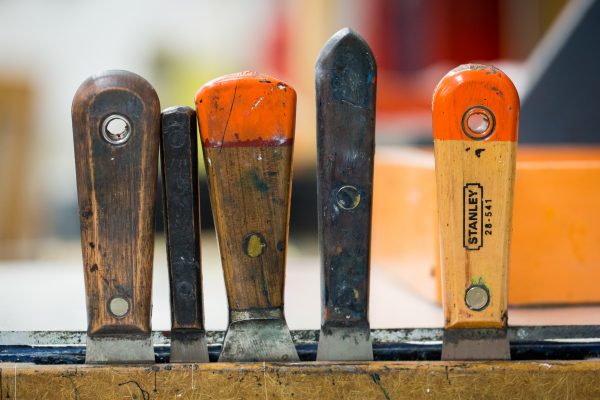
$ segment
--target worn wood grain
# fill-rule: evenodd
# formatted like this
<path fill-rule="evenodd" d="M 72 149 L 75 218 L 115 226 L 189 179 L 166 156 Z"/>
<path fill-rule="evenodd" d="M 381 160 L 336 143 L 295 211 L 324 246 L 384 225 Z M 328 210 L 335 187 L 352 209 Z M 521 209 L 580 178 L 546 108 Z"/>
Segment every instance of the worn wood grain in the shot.
<path fill-rule="evenodd" d="M 465 65 L 457 68 L 444 77 L 436 89 L 433 104 L 434 139 L 438 210 L 440 234 L 443 303 L 446 328 L 505 328 L 507 324 L 507 288 L 510 242 L 519 102 L 517 93 L 510 79 L 498 69 L 481 65 Z M 469 303 L 467 293 L 470 289 L 483 295 L 488 300 L 475 307 Z M 482 130 L 468 126 L 468 118 L 474 112 L 480 117 Z"/>
<path fill-rule="evenodd" d="M 229 303 L 232 310 L 244 310 L 254 308 L 283 307 L 283 301 L 288 224 L 292 147 L 286 145 L 267 147 L 229 147 L 225 148 L 205 147 L 204 152 L 214 216 L 216 223 Z M 264 240 L 263 244 L 256 244 L 262 247 L 260 256 L 252 257 L 247 254 L 250 239 L 254 233 L 258 233 Z"/>
<path fill-rule="evenodd" d="M 149 400 L 170 399 L 258 399 L 316 399 L 331 400 L 348 399 L 367 400 L 374 399 L 404 400 L 433 399 L 558 399 L 592 399 L 600 397 L 600 361 L 572 362 L 402 362 L 273 364 L 269 363 L 242 364 L 226 363 L 137 366 L 41 366 L 17 364 L 0 364 L 0 399 L 76 399 L 80 400 L 93 399 L 103 400 L 126 399 Z"/>
<path fill-rule="evenodd" d="M 216 227 L 230 311 L 283 307 L 283 300 L 291 186 L 292 147 L 294 134 L 296 98 L 295 91 L 283 82 L 269 77 L 248 72 L 226 76 L 204 86 L 197 95 L 196 101 L 213 214 Z"/>
<path fill-rule="evenodd" d="M 119 333 L 150 334 L 150 327 L 154 225 L 153 215 L 155 199 L 159 140 L 160 114 L 159 100 L 152 86 L 141 77 L 127 71 L 109 71 L 91 77 L 82 84 L 75 95 L 72 111 L 82 248 L 86 293 L 89 335 L 99 335 Z M 129 120 L 132 129 L 130 139 L 123 144 L 115 145 L 106 141 L 101 134 L 102 124 L 106 117 L 116 114 L 123 116 Z M 115 295 L 126 299 L 129 309 L 126 315 L 120 318 L 110 313 L 108 303 Z"/>
<path fill-rule="evenodd" d="M 435 156 L 437 168 L 438 204 L 441 244 L 441 257 L 445 324 L 446 328 L 461 327 L 506 327 L 508 261 L 509 257 L 515 158 L 515 142 L 502 142 L 474 143 L 470 141 L 447 141 L 439 146 L 436 140 Z M 465 303 L 465 291 L 473 285 L 486 285 L 490 295 L 489 306 L 480 311 L 470 309 Z M 464 249 L 463 241 L 471 238 L 482 241 L 474 246 L 482 246 L 473 251 Z M 463 206 L 464 198 L 469 196 L 469 189 L 478 192 L 471 197 L 477 199 L 477 204 Z M 484 150 L 480 157 L 475 156 L 474 150 Z M 469 221 L 470 209 L 477 219 Z M 465 228 L 477 233 L 464 235 Z M 476 223 L 476 227 L 464 227 L 465 224 Z"/>

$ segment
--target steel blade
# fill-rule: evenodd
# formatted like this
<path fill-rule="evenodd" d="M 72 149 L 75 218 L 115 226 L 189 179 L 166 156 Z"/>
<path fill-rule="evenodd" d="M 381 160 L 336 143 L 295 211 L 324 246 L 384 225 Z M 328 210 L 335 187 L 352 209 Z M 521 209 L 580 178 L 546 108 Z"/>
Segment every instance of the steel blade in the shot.
<path fill-rule="evenodd" d="M 506 329 L 449 329 L 443 331 L 442 360 L 510 360 L 510 345 L 508 337 L 508 333 Z"/>
<path fill-rule="evenodd" d="M 323 360 L 334 361 L 353 361 L 360 360 L 369 361 L 373 360 L 373 352 L 372 341 L 369 327 L 329 327 L 321 329 L 317 352 L 317 361 Z"/>
<path fill-rule="evenodd" d="M 92 337 L 88 336 L 86 343 L 86 362 L 91 364 L 96 363 L 154 363 L 155 359 L 154 350 L 151 338 L 147 337 L 140 338 L 138 337 L 133 338 L 125 336 L 113 337 Z"/>
<path fill-rule="evenodd" d="M 288 327 L 284 319 L 253 319 L 238 321 L 230 324 L 224 340 L 223 349 L 219 358 L 219 362 L 244 362 L 263 361 L 280 362 L 299 361 L 299 359 Z"/>
<path fill-rule="evenodd" d="M 173 331 L 171 335 L 170 358 L 170 362 L 185 363 L 198 363 L 209 362 L 209 357 L 205 332 L 179 332 Z"/>

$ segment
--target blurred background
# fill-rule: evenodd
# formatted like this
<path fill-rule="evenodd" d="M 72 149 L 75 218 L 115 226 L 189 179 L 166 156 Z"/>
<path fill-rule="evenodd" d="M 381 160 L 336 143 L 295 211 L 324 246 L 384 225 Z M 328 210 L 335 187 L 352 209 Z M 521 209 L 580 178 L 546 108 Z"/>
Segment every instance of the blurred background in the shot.
<path fill-rule="evenodd" d="M 504 70 L 516 84 L 522 100 L 521 141 L 527 143 L 593 143 L 600 138 L 585 116 L 598 109 L 600 12 L 595 1 L 571 0 L 253 0 L 171 0 L 131 0 L 0 0 L 0 261 L 0 329 L 86 329 L 70 109 L 72 98 L 80 83 L 90 75 L 104 69 L 126 69 L 142 75 L 156 87 L 163 108 L 176 105 L 193 105 L 194 92 L 208 80 L 240 70 L 255 70 L 278 77 L 297 89 L 298 101 L 289 267 L 286 299 L 291 328 L 317 328 L 319 323 L 319 268 L 316 227 L 314 62 L 327 39 L 346 25 L 360 33 L 372 47 L 379 66 L 377 130 L 378 151 L 387 147 L 431 144 L 431 95 L 436 84 L 451 68 L 466 62 L 490 62 Z M 442 324 L 440 306 L 403 289 L 402 282 L 388 281 L 385 269 L 374 268 L 371 313 L 374 327 L 415 326 L 438 326 Z M 225 328 L 226 318 L 225 297 L 206 186 L 202 177 L 202 204 L 203 243 L 208 329 Z M 154 326 L 159 330 L 169 328 L 165 244 L 161 234 L 162 212 L 159 204 L 157 218 Z M 407 307 L 406 318 L 389 301 L 420 305 Z"/>

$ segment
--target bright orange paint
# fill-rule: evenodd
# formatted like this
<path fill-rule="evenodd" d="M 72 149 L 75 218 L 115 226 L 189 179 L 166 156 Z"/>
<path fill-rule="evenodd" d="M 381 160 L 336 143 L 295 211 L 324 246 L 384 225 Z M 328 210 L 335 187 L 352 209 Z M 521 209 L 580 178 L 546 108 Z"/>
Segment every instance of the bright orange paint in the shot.
<path fill-rule="evenodd" d="M 296 93 L 294 89 L 280 80 L 253 72 L 248 71 L 220 77 L 206 84 L 196 93 L 195 100 L 202 141 L 205 146 L 215 147 L 260 146 L 272 146 L 289 144 L 293 142 L 295 125 Z"/>
<path fill-rule="evenodd" d="M 434 91 L 433 102 L 433 125 L 434 139 L 453 140 L 513 141 L 517 141 L 519 102 L 518 94 L 511 80 L 501 71 L 494 67 L 475 64 L 466 64 L 458 67 L 448 73 L 440 82 Z M 479 112 L 487 114 L 490 128 L 481 134 L 474 132 L 468 128 L 467 119 L 470 114 Z"/>

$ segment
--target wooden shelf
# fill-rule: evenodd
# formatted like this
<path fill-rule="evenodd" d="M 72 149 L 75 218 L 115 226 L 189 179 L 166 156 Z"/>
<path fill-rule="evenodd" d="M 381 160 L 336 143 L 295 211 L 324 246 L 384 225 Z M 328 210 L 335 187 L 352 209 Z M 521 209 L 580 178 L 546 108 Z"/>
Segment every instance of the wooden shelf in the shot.
<path fill-rule="evenodd" d="M 344 399 L 490 399 L 590 399 L 600 397 L 600 360 L 593 361 L 501 362 L 429 362 L 305 363 L 283 364 L 259 363 L 160 364 L 145 366 L 39 366 L 27 364 L 0 364 L 1 380 L 0 399 L 135 399 L 139 400 L 162 399 Z"/>

